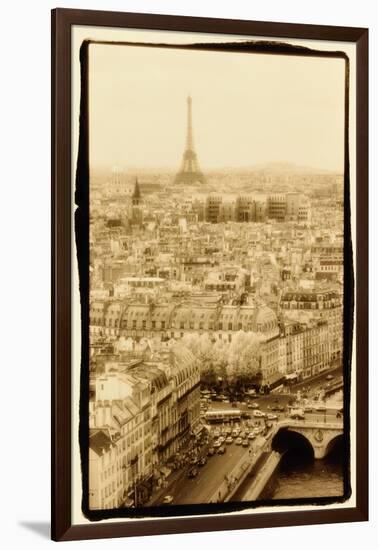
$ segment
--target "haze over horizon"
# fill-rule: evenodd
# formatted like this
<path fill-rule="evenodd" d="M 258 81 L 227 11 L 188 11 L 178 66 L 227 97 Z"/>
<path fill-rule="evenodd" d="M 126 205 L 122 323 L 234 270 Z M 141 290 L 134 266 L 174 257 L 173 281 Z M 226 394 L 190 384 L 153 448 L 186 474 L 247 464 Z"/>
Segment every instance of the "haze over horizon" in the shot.
<path fill-rule="evenodd" d="M 89 57 L 90 161 L 92 166 L 142 167 L 147 170 L 160 167 L 174 171 L 179 168 L 184 150 L 186 137 L 186 98 L 189 93 L 193 99 L 193 121 L 194 145 L 202 171 L 221 169 L 249 169 L 257 165 L 282 163 L 341 173 L 344 165 L 344 62 L 340 59 L 310 58 L 255 54 L 244 54 L 91 44 Z"/>
<path fill-rule="evenodd" d="M 284 172 L 294 174 L 320 173 L 336 175 L 342 174 L 344 170 L 338 170 L 326 169 L 309 166 L 302 166 L 290 163 L 275 161 L 277 162 L 270 162 L 248 166 L 224 166 L 208 167 L 206 173 L 210 174 L 216 172 L 237 172 L 244 173 L 248 172 L 252 173 L 259 172 L 280 173 Z M 131 173 L 140 174 L 160 171 L 158 172 L 176 173 L 178 167 L 158 165 L 154 166 L 136 166 L 128 165 L 124 166 L 115 164 L 111 165 L 98 165 L 92 164 L 91 170 L 98 171 L 107 171 L 118 170 L 125 173 Z"/>

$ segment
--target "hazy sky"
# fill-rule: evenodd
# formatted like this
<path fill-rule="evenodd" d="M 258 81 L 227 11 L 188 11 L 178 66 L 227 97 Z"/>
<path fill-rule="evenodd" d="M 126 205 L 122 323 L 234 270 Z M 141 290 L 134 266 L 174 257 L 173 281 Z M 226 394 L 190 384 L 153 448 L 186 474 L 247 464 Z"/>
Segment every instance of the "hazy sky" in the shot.
<path fill-rule="evenodd" d="M 268 162 L 292 162 L 299 165 L 343 171 L 344 97 L 344 61 L 340 59 L 310 58 L 256 54 L 244 54 L 91 44 L 90 49 L 89 81 L 90 91 L 90 157 L 92 166 L 169 167 L 176 169 L 180 165 L 186 137 L 186 97 L 190 93 L 193 99 L 193 126 L 195 147 L 202 170 L 226 166 L 248 166 Z"/>

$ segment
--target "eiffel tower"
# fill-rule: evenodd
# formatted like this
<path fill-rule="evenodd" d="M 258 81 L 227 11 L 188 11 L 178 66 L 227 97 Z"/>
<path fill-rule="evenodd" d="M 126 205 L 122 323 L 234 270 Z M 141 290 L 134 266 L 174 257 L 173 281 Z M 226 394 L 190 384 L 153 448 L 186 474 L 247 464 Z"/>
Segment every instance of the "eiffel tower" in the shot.
<path fill-rule="evenodd" d="M 191 96 L 188 96 L 187 101 L 187 129 L 186 146 L 183 157 L 181 168 L 177 174 L 174 181 L 175 184 L 186 184 L 205 183 L 205 178 L 199 167 L 197 160 L 197 156 L 194 150 L 192 130 L 192 100 Z"/>

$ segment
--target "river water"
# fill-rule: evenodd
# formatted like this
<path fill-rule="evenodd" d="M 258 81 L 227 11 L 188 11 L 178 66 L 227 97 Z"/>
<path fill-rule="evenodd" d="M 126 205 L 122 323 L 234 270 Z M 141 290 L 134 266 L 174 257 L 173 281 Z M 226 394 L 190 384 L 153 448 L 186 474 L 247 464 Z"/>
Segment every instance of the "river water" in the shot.
<path fill-rule="evenodd" d="M 303 460 L 303 456 L 299 462 L 294 461 L 292 456 L 289 461 L 285 457 L 281 463 L 276 478 L 276 485 L 272 497 L 274 499 L 290 499 L 314 497 L 325 497 L 342 496 L 344 491 L 343 480 L 343 469 L 342 454 L 341 452 L 322 460 Z"/>
<path fill-rule="evenodd" d="M 284 456 L 276 473 L 272 499 L 290 499 L 314 497 L 325 497 L 342 496 L 344 491 L 343 478 L 343 447 L 342 444 L 335 446 L 331 454 L 322 460 L 315 460 L 307 454 L 288 453 Z M 342 402 L 342 393 L 333 396 L 332 401 Z"/>

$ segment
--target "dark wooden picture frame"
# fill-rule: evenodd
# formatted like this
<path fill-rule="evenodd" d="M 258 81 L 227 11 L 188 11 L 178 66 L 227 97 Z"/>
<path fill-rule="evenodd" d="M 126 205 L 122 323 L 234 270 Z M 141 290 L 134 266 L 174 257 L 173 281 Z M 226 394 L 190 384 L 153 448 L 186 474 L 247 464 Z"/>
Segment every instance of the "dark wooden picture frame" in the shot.
<path fill-rule="evenodd" d="M 368 239 L 368 29 L 358 28 L 246 21 L 63 9 L 52 10 L 52 239 L 52 513 L 52 538 L 57 541 L 157 534 L 191 532 L 358 521 L 366 521 L 368 517 Z M 72 454 L 71 349 L 72 342 L 71 333 L 72 250 L 71 221 L 72 195 L 74 184 L 71 180 L 72 151 L 71 104 L 71 30 L 74 25 L 154 30 L 162 30 L 254 36 L 267 38 L 321 40 L 347 42 L 356 45 L 356 212 L 355 318 L 356 338 L 356 467 L 355 507 L 295 511 L 198 517 L 167 517 L 158 522 L 151 519 L 134 519 L 126 521 L 73 525 L 71 518 L 71 468 Z"/>

